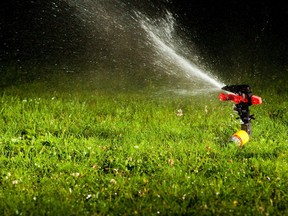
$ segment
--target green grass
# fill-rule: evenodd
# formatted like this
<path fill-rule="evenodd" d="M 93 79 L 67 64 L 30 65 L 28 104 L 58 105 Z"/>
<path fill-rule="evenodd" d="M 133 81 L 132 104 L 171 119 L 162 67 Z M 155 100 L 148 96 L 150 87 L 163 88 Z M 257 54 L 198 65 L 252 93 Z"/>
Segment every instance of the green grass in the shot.
<path fill-rule="evenodd" d="M 254 89 L 255 94 L 263 97 L 264 104 L 251 107 L 251 112 L 257 115 L 253 125 L 253 139 L 242 148 L 227 144 L 231 135 L 239 129 L 239 123 L 232 111 L 232 102 L 218 102 L 218 93 L 202 96 L 178 97 L 174 95 L 159 96 L 150 90 L 139 92 L 125 92 L 115 93 L 94 89 L 77 88 L 72 91 L 75 85 L 67 87 L 60 84 L 51 89 L 52 84 L 41 82 L 3 89 L 0 98 L 0 215 L 194 215 L 288 215 L 288 179 L 287 90 L 279 87 Z M 176 116 L 179 109 L 183 110 L 183 116 Z"/>

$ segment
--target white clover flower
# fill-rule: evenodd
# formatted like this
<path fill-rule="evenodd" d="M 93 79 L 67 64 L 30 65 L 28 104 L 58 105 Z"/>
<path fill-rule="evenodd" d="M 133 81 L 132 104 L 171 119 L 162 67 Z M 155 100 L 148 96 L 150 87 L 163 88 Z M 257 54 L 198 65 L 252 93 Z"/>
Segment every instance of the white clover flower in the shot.
<path fill-rule="evenodd" d="M 186 195 L 185 193 L 182 197 L 183 201 L 184 200 L 186 199 Z"/>
<path fill-rule="evenodd" d="M 13 183 L 11 184 L 15 185 L 19 183 L 19 181 L 17 180 L 15 180 L 11 182 Z"/>
<path fill-rule="evenodd" d="M 111 179 L 110 182 L 112 184 L 117 184 L 116 180 L 115 179 Z"/>
<path fill-rule="evenodd" d="M 80 175 L 81 174 L 77 172 L 75 173 L 70 174 L 75 177 L 79 177 Z"/>
<path fill-rule="evenodd" d="M 209 106 L 205 105 L 205 113 L 208 113 L 208 107 Z"/>
<path fill-rule="evenodd" d="M 118 174 L 118 169 L 114 168 L 113 167 L 113 172 L 116 174 Z"/>
<path fill-rule="evenodd" d="M 179 116 L 183 116 L 183 112 L 182 109 L 178 109 L 177 112 L 177 114 L 175 115 Z"/>

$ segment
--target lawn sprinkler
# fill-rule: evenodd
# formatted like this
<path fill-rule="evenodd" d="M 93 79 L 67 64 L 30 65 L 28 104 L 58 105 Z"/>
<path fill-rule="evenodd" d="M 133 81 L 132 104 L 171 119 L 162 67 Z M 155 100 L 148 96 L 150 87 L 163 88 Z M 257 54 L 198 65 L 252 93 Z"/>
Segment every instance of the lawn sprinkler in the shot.
<path fill-rule="evenodd" d="M 235 103 L 235 105 L 234 110 L 238 113 L 239 117 L 236 119 L 241 119 L 241 129 L 232 136 L 231 140 L 241 146 L 248 142 L 251 135 L 252 130 L 251 125 L 251 120 L 254 119 L 254 115 L 250 115 L 249 108 L 249 106 L 254 105 L 260 104 L 263 102 L 262 101 L 261 97 L 253 95 L 251 89 L 249 85 L 227 85 L 222 88 L 222 89 L 230 93 L 224 94 L 226 93 L 220 93 L 219 98 L 222 101 L 226 101 L 230 100 Z"/>

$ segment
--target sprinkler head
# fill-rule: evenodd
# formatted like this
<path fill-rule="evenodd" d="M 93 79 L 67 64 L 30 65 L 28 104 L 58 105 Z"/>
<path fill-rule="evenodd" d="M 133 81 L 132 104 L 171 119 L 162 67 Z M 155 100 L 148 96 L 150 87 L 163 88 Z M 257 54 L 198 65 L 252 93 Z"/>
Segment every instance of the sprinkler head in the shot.
<path fill-rule="evenodd" d="M 255 119 L 254 115 L 250 115 L 249 110 L 249 106 L 262 103 L 262 98 L 258 96 L 253 95 L 251 88 L 249 85 L 227 85 L 223 87 L 222 88 L 222 89 L 231 93 L 226 94 L 224 93 L 220 93 L 219 98 L 221 101 L 225 101 L 230 100 L 235 103 L 235 107 L 234 110 L 238 113 L 239 117 L 241 120 L 241 129 L 244 130 L 251 136 L 251 119 Z"/>
<path fill-rule="evenodd" d="M 253 95 L 252 92 L 251 87 L 248 85 L 227 85 L 223 87 L 222 88 L 222 89 L 231 93 L 226 94 L 222 93 L 220 93 L 219 98 L 221 101 L 230 100 L 237 104 L 243 103 L 249 106 L 252 105 L 261 104 L 262 102 L 262 98 L 258 96 Z"/>

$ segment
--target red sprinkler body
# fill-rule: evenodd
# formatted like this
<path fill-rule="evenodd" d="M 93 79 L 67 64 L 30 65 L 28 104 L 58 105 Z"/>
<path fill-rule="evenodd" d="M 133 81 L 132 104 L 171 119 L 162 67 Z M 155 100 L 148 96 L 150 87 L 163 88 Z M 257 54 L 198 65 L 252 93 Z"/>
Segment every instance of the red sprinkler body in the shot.
<path fill-rule="evenodd" d="M 222 88 L 222 89 L 231 93 L 226 94 L 224 93 L 220 93 L 219 98 L 221 101 L 225 101 L 230 100 L 234 102 L 235 106 L 234 110 L 237 111 L 238 115 L 242 122 L 241 123 L 241 130 L 242 130 L 246 131 L 251 137 L 251 119 L 255 119 L 254 115 L 250 115 L 249 110 L 249 106 L 254 105 L 261 104 L 262 102 L 262 98 L 258 96 L 253 95 L 251 89 L 249 85 L 227 85 Z"/>

